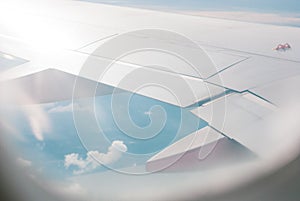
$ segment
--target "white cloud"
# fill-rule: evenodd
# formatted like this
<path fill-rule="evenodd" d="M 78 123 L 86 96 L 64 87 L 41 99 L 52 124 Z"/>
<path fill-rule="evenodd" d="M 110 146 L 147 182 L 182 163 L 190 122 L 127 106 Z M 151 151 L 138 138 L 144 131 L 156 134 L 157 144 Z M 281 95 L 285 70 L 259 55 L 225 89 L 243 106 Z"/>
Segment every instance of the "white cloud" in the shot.
<path fill-rule="evenodd" d="M 71 154 L 65 155 L 65 164 L 64 164 L 66 168 L 70 167 L 71 165 L 78 166 L 80 168 L 84 168 L 86 166 L 86 162 L 83 159 L 79 158 L 79 154 L 73 153 Z"/>
<path fill-rule="evenodd" d="M 58 113 L 67 112 L 71 112 L 73 109 L 72 104 L 71 104 L 64 106 L 60 106 L 54 107 L 48 110 L 49 113 Z"/>
<path fill-rule="evenodd" d="M 127 146 L 122 142 L 124 141 L 113 141 L 112 145 L 108 148 L 108 152 L 106 153 L 101 153 L 97 151 L 89 151 L 85 159 L 84 159 L 78 156 L 80 155 L 76 153 L 70 153 L 72 154 L 65 155 L 65 162 L 64 164 L 67 169 L 71 166 L 74 166 L 79 168 L 72 173 L 77 174 L 81 174 L 95 169 L 103 164 L 106 165 L 112 164 L 119 160 L 121 157 L 123 153 L 127 151 Z"/>
<path fill-rule="evenodd" d="M 74 110 L 81 111 L 87 110 L 88 109 L 81 106 L 79 104 L 75 104 L 71 103 L 70 104 L 63 106 L 60 105 L 56 107 L 54 107 L 48 110 L 49 113 L 56 113 L 71 112 Z"/>
<path fill-rule="evenodd" d="M 153 114 L 152 113 L 151 111 L 147 111 L 145 112 L 144 113 L 144 114 L 149 116 Z"/>
<path fill-rule="evenodd" d="M 32 131 L 37 139 L 40 141 L 44 140 L 43 139 L 43 135 L 42 126 L 40 124 L 40 120 L 39 122 L 38 118 L 36 118 L 33 116 L 29 116 L 29 120 L 32 130 Z"/>
<path fill-rule="evenodd" d="M 38 105 L 34 106 L 28 106 L 24 107 L 24 112 L 26 115 L 30 126 L 33 133 L 37 140 L 42 141 L 44 140 L 44 133 L 49 132 L 50 130 L 50 121 L 47 114 L 46 115 L 45 111 Z"/>
<path fill-rule="evenodd" d="M 18 158 L 17 160 L 17 164 L 21 166 L 21 167 L 28 168 L 32 166 L 32 162 L 28 160 L 26 160 L 22 158 Z"/>

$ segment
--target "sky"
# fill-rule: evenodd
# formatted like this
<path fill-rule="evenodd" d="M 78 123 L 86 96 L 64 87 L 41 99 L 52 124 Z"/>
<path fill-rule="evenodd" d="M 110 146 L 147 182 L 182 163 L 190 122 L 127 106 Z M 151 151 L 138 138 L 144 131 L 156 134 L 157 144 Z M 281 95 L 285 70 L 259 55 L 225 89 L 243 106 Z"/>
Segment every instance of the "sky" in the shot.
<path fill-rule="evenodd" d="M 101 166 L 89 155 L 93 154 L 110 168 L 121 168 L 131 166 L 135 164 L 144 165 L 148 159 L 167 146 L 208 124 L 194 115 L 188 110 L 153 99 L 128 92 L 124 92 L 113 96 L 119 100 L 119 105 L 116 106 L 117 114 L 113 113 L 111 105 L 112 99 L 112 95 L 108 95 L 96 97 L 95 102 L 95 113 L 90 106 L 81 104 L 86 101 L 92 101 L 92 98 L 82 99 L 75 102 L 67 101 L 21 107 L 5 107 L 0 109 L 0 117 L 6 116 L 7 124 L 14 125 L 14 128 L 21 133 L 21 137 L 9 132 L 8 133 L 13 143 L 21 154 L 19 160 L 26 161 L 53 178 L 63 178 L 75 175 L 83 174 L 106 170 L 105 166 Z M 122 110 L 128 97 L 131 97 L 129 108 L 129 116 L 134 124 L 142 128 L 148 129 L 147 132 L 140 132 L 136 135 L 147 133 L 157 132 L 156 136 L 146 139 L 141 139 L 130 136 L 116 124 L 116 117 L 112 115 L 118 115 L 121 122 L 128 118 L 127 112 Z M 82 127 L 74 122 L 73 113 L 73 107 L 76 115 L 80 115 L 79 119 L 84 122 L 87 114 L 90 116 L 96 115 L 97 123 L 101 129 L 95 128 L 94 124 L 90 122 L 86 124 Z M 156 129 L 151 122 L 157 120 L 159 123 L 165 119 L 165 124 L 155 132 Z M 135 130 L 128 124 L 131 134 Z M 119 149 L 127 154 L 120 153 Z M 162 116 L 161 110 L 166 114 Z M 130 156 L 139 155 L 137 158 Z M 39 123 L 35 125 L 36 119 Z M 153 106 L 160 107 L 155 109 Z M 114 163 L 114 167 L 110 166 Z"/>
<path fill-rule="evenodd" d="M 294 13 L 298 14 L 300 11 L 300 2 L 297 0 L 288 0 L 284 1 L 280 0 L 262 0 L 264 1 L 258 0 L 176 0 L 178 1 L 170 0 L 151 0 L 153 1 L 140 0 L 83 0 L 87 1 L 112 4 L 117 5 L 135 6 L 148 7 L 152 7 L 171 8 L 181 10 L 209 10 L 234 11 L 232 10 L 239 11 L 245 11 L 268 12 L 277 12 L 289 14 Z"/>
<path fill-rule="evenodd" d="M 288 0 L 284 1 L 278 0 L 206 0 L 179 0 L 175 1 L 171 0 L 154 0 L 150 1 L 142 0 L 81 0 L 90 2 L 132 7 L 142 8 L 174 12 L 191 15 L 219 18 L 243 21 L 267 24 L 272 24 L 284 26 L 293 26 L 300 27 L 300 1 L 294 0 Z"/>

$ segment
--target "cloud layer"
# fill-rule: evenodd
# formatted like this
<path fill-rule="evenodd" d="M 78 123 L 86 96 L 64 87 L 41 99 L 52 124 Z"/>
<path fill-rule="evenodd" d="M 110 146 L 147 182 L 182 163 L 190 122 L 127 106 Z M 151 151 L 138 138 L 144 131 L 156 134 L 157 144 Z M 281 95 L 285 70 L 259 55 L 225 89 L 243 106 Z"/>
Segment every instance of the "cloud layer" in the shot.
<path fill-rule="evenodd" d="M 242 11 L 180 11 L 180 13 L 205 17 L 221 18 L 223 19 L 236 20 L 249 22 L 258 23 L 273 24 L 277 25 L 296 26 L 300 26 L 300 19 L 298 16 L 288 15 L 283 15 L 271 13 L 261 13 Z"/>
<path fill-rule="evenodd" d="M 78 169 L 72 172 L 75 174 L 80 174 L 92 171 L 93 170 L 100 166 L 102 165 L 100 164 L 107 165 L 112 164 L 118 161 L 121 157 L 123 153 L 127 151 L 127 146 L 122 142 L 124 141 L 113 141 L 111 146 L 108 148 L 108 152 L 106 153 L 101 153 L 97 151 L 89 151 L 87 154 L 85 159 L 81 158 L 78 153 L 73 153 L 66 155 L 65 156 L 64 166 L 67 169 L 72 166 L 78 167 L 76 168 Z"/>

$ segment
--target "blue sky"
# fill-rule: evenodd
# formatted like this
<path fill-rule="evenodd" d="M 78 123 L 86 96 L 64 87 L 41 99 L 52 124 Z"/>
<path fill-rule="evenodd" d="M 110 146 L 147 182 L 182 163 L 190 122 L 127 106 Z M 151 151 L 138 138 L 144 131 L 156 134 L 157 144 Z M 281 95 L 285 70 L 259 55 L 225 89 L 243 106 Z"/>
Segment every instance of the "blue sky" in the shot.
<path fill-rule="evenodd" d="M 12 141 L 20 153 L 20 158 L 30 161 L 37 169 L 42 171 L 53 178 L 62 178 L 72 176 L 78 169 L 76 164 L 83 163 L 89 167 L 93 165 L 89 161 L 87 153 L 90 151 L 97 151 L 97 154 L 109 157 L 116 154 L 108 152 L 113 143 L 126 146 L 126 152 L 123 157 L 119 159 L 113 166 L 119 168 L 131 166 L 135 164 L 142 165 L 152 156 L 170 144 L 205 126 L 206 123 L 194 115 L 187 109 L 183 109 L 157 100 L 126 92 L 118 94 L 114 96 L 119 100 L 117 107 L 121 120 L 127 119 L 127 112 L 122 110 L 128 97 L 131 97 L 130 101 L 129 110 L 130 117 L 135 124 L 142 128 L 149 126 L 151 122 L 150 115 L 155 120 L 162 121 L 162 118 L 166 117 L 165 125 L 162 128 L 155 136 L 145 140 L 131 137 L 122 131 L 116 124 L 112 113 L 112 109 L 111 105 L 112 99 L 111 95 L 96 97 L 95 102 L 95 114 L 91 113 L 92 109 L 90 105 L 79 106 L 80 100 L 72 105 L 72 101 L 67 101 L 24 107 L 14 107 L 2 108 L 0 115 L 11 114 L 11 119 L 8 115 L 6 118 L 22 135 L 21 140 L 12 135 Z M 85 113 L 96 115 L 99 125 L 104 129 L 100 132 L 92 123 L 88 123 L 83 129 L 83 135 L 78 136 L 78 125 L 76 131 L 72 112 L 73 108 L 84 117 Z M 45 130 L 41 124 L 35 125 L 29 120 L 36 117 L 45 121 L 50 128 Z M 99 166 L 99 168 L 83 168 L 79 170 L 83 173 L 106 170 L 105 166 Z M 65 157 L 71 154 L 71 158 L 70 167 L 66 168 L 65 163 Z M 166 116 L 162 116 L 158 109 L 153 109 L 153 106 L 158 106 L 165 112 Z M 93 136 L 92 141 L 84 140 L 85 136 Z M 43 136 L 39 137 L 35 132 L 43 131 Z M 130 158 L 131 154 L 140 155 L 135 159 Z M 81 102 L 90 101 L 95 100 L 89 97 Z M 83 144 L 80 138 L 85 142 L 90 144 Z M 85 150 L 87 146 L 90 150 Z"/>
<path fill-rule="evenodd" d="M 117 5 L 134 6 L 147 7 L 157 7 L 174 9 L 181 10 L 212 10 L 233 11 L 231 10 L 238 11 L 244 11 L 267 12 L 278 13 L 278 12 L 282 13 L 291 14 L 291 13 L 298 14 L 300 11 L 300 1 L 296 0 L 284 0 L 286 1 L 278 0 L 262 0 L 264 1 L 258 0 L 176 0 L 178 1 L 170 0 L 154 0 L 150 1 L 142 0 L 125 0 L 121 1 L 115 0 L 83 0 L 86 1 L 104 3 L 112 4 Z"/>

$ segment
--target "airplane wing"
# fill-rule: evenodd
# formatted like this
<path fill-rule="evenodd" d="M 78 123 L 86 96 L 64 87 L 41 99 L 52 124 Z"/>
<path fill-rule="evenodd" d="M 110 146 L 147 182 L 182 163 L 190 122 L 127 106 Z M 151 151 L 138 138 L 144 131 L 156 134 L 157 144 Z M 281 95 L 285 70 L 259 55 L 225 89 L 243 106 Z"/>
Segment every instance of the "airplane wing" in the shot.
<path fill-rule="evenodd" d="M 288 27 L 193 16 L 132 8 L 120 7 L 80 1 L 62 0 L 46 1 L 0 1 L 0 61 L 5 64 L 0 68 L 0 85 L 1 101 L 22 104 L 39 104 L 72 99 L 74 86 L 79 79 L 83 90 L 87 90 L 96 83 L 103 88 L 94 93 L 80 94 L 77 98 L 95 95 L 99 96 L 113 93 L 114 88 L 132 92 L 180 107 L 189 109 L 193 114 L 207 122 L 207 126 L 176 142 L 147 161 L 147 167 L 149 171 L 155 170 L 182 153 L 187 153 L 186 157 L 176 163 L 171 169 L 178 168 L 197 155 L 201 148 L 207 147 L 221 140 L 211 158 L 221 158 L 225 155 L 234 156 L 238 149 L 246 155 L 267 156 L 274 147 L 284 139 L 285 135 L 274 136 L 272 130 L 268 130 L 266 126 L 280 107 L 286 106 L 292 98 L 300 98 L 297 93 L 300 82 L 300 28 Z M 108 52 L 96 51 L 99 46 L 121 36 L 133 44 L 138 41 L 142 43 L 151 40 L 151 44 L 162 44 L 179 52 L 190 53 L 186 56 L 206 55 L 211 59 L 194 67 L 200 74 L 184 66 L 181 60 L 173 60 L 150 51 L 147 55 L 141 53 L 118 60 L 103 79 L 87 74 L 82 74 L 82 68 L 88 60 L 105 64 L 114 62 L 116 58 L 111 58 Z M 159 85 L 158 80 L 172 80 L 179 102 L 172 95 L 162 92 L 160 88 L 136 91 L 136 85 L 119 83 L 134 70 L 141 72 L 137 80 L 147 80 Z M 145 32 L 140 35 L 130 33 L 137 30 L 165 30 L 189 38 L 202 49 L 198 49 L 188 44 L 180 37 L 173 37 Z M 290 51 L 275 51 L 271 49 L 278 44 L 288 42 L 292 47 Z M 187 93 L 179 84 L 182 80 L 187 84 L 193 93 Z M 12 95 L 8 92 L 9 88 L 17 92 L 17 87 L 22 93 Z M 20 101 L 21 94 L 27 94 L 30 98 Z M 196 141 L 186 148 L 192 138 Z M 208 68 L 211 61 L 215 69 Z M 195 163 L 202 165 L 204 160 Z M 244 154 L 236 158 L 244 158 Z M 122 40 L 119 44 L 123 48 Z M 221 117 L 213 120 L 217 116 Z"/>

